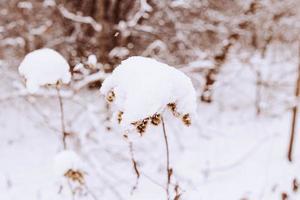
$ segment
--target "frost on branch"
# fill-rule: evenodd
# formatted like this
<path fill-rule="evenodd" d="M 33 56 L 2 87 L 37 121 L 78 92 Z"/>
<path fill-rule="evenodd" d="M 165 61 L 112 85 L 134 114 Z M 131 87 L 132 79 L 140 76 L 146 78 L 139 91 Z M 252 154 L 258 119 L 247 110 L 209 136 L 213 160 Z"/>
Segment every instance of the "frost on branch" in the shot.
<path fill-rule="evenodd" d="M 69 71 L 70 67 L 66 60 L 65 60 L 63 56 L 54 50 L 50 49 L 40 49 L 32 52 L 26 55 L 24 59 L 21 63 L 19 67 L 19 73 L 26 78 L 26 87 L 28 91 L 32 93 L 36 92 L 39 88 L 41 86 L 49 84 L 56 84 L 59 80 L 66 84 L 70 82 L 71 76 Z"/>
<path fill-rule="evenodd" d="M 132 125 L 137 128 L 138 132 L 142 133 L 146 130 L 147 124 L 159 125 L 160 121 L 160 117 L 166 109 L 170 110 L 176 117 L 180 118 L 188 126 L 191 122 L 190 116 L 194 115 L 196 107 L 196 98 L 194 89 L 190 78 L 180 71 L 163 63 L 157 61 L 153 59 L 136 56 L 123 61 L 103 83 L 100 92 L 105 95 L 108 102 L 112 103 L 112 108 L 119 123 L 124 129 L 129 129 Z"/>
<path fill-rule="evenodd" d="M 84 171 L 81 159 L 79 157 L 76 153 L 70 150 L 65 150 L 57 154 L 54 160 L 54 172 L 57 177 L 65 177 L 70 180 L 82 184 L 84 183 Z"/>

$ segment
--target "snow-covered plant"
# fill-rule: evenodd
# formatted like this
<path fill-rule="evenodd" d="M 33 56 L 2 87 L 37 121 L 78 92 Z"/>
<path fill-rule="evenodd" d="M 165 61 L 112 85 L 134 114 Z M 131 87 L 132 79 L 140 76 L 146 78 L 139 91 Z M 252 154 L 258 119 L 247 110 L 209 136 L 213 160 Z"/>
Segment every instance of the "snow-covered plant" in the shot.
<path fill-rule="evenodd" d="M 71 75 L 69 71 L 70 67 L 68 63 L 63 56 L 54 50 L 45 48 L 46 49 L 42 49 L 36 50 L 26 55 L 24 59 L 21 63 L 19 67 L 19 73 L 26 78 L 26 87 L 30 93 L 34 93 L 42 86 L 50 84 L 51 85 L 56 84 L 60 81 L 65 84 L 69 83 L 71 79 Z"/>
<path fill-rule="evenodd" d="M 64 196 L 68 199 L 70 199 L 66 197 L 69 196 L 73 199 L 76 197 L 89 196 L 96 200 L 94 195 L 89 189 L 87 184 L 86 175 L 87 175 L 86 170 L 86 166 L 78 154 L 71 150 L 63 150 L 57 154 L 54 158 L 53 163 L 53 173 L 59 186 L 59 193 Z"/>
<path fill-rule="evenodd" d="M 171 111 L 176 118 L 180 118 L 186 125 L 190 125 L 191 121 L 191 116 L 195 114 L 196 104 L 196 95 L 190 78 L 180 71 L 174 68 L 150 58 L 135 56 L 123 61 L 103 83 L 100 91 L 112 105 L 113 110 L 117 120 L 123 129 L 131 129 L 132 125 L 136 127 L 138 132 L 142 134 L 145 132 L 148 124 L 158 125 L 162 115 L 167 109 Z"/>
<path fill-rule="evenodd" d="M 65 150 L 60 152 L 59 152 L 54 159 L 54 167 L 53 165 L 55 175 L 59 178 L 63 177 L 66 178 L 71 181 L 76 182 L 80 184 L 84 184 L 84 166 L 83 168 L 82 162 L 80 158 L 74 151 L 69 150 Z"/>
<path fill-rule="evenodd" d="M 195 91 L 190 78 L 180 71 L 174 68 L 150 58 L 135 56 L 123 61 L 103 83 L 100 92 L 105 96 L 107 101 L 111 103 L 113 112 L 116 120 L 122 129 L 127 132 L 133 129 L 143 135 L 151 124 L 155 126 L 162 124 L 166 148 L 167 160 L 167 183 L 166 187 L 167 199 L 170 199 L 169 188 L 171 182 L 172 170 L 169 163 L 169 151 L 168 142 L 164 119 L 166 112 L 171 112 L 175 118 L 179 118 L 188 127 L 191 123 L 191 118 L 195 115 L 196 107 L 196 98 Z M 138 179 L 140 174 L 137 168 L 137 164 L 133 157 L 132 158 L 134 169 Z M 180 195 L 177 191 L 174 199 L 179 199 Z M 178 191 L 178 186 L 176 186 L 177 190 Z"/>
<path fill-rule="evenodd" d="M 26 86 L 27 90 L 31 93 L 37 92 L 40 87 L 46 85 L 55 85 L 56 87 L 58 97 L 59 101 L 61 118 L 61 126 L 63 138 L 63 145 L 66 150 L 66 140 L 67 134 L 65 130 L 64 119 L 63 102 L 60 93 L 61 82 L 66 84 L 70 82 L 71 78 L 70 67 L 68 63 L 62 55 L 56 51 L 48 48 L 41 49 L 36 50 L 26 55 L 24 59 L 21 63 L 19 67 L 19 71 L 20 75 L 24 76 L 26 80 Z"/>

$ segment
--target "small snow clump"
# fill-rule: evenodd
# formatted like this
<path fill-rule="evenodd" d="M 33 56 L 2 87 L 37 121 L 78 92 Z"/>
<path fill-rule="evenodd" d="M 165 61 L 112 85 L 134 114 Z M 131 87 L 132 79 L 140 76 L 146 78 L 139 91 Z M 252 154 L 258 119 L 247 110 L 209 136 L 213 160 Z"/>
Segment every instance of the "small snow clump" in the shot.
<path fill-rule="evenodd" d="M 19 67 L 19 73 L 26 78 L 26 87 L 28 91 L 32 93 L 36 92 L 39 88 L 41 86 L 49 84 L 56 84 L 59 80 L 66 84 L 70 82 L 71 78 L 70 70 L 70 66 L 61 54 L 54 50 L 45 48 L 46 49 L 42 49 L 36 50 L 26 55 L 24 59 L 21 63 Z"/>
<path fill-rule="evenodd" d="M 80 158 L 74 151 L 69 150 L 65 150 L 59 153 L 58 153 L 54 159 L 54 172 L 57 177 L 64 177 L 68 178 L 73 181 L 76 182 L 76 181 L 82 184 L 84 181 L 84 170 L 81 159 Z"/>
<path fill-rule="evenodd" d="M 108 102 L 112 103 L 112 109 L 120 125 L 125 129 L 129 129 L 132 125 L 137 128 L 139 133 L 143 133 L 150 122 L 154 125 L 158 125 L 161 120 L 161 116 L 166 109 L 170 110 L 175 117 L 181 118 L 183 122 L 188 126 L 191 122 L 190 116 L 195 115 L 196 105 L 196 98 L 195 91 L 190 78 L 180 71 L 168 65 L 147 57 L 134 56 L 123 61 L 103 83 L 100 90 L 101 94 L 105 95 Z"/>
<path fill-rule="evenodd" d="M 95 66 L 97 63 L 97 59 L 96 55 L 92 54 L 88 56 L 88 58 L 87 62 L 90 66 L 91 65 Z"/>

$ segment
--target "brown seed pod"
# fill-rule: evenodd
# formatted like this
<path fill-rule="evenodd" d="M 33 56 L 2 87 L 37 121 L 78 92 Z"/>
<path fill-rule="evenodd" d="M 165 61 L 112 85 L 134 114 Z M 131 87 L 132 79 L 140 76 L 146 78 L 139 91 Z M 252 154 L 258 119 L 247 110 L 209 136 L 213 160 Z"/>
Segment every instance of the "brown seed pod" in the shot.
<path fill-rule="evenodd" d="M 187 126 L 190 126 L 191 124 L 191 119 L 189 114 L 184 114 L 186 115 L 183 115 L 182 119 L 183 123 Z"/>
<path fill-rule="evenodd" d="M 151 123 L 156 126 L 160 124 L 161 120 L 161 115 L 159 114 L 154 114 L 151 118 Z"/>
<path fill-rule="evenodd" d="M 177 112 L 177 108 L 176 103 L 172 102 L 174 103 L 171 103 L 167 104 L 168 108 L 170 109 L 172 113 L 175 117 L 179 117 L 180 115 L 181 114 Z"/>
<path fill-rule="evenodd" d="M 111 103 L 112 102 L 113 102 L 115 98 L 115 95 L 114 91 L 110 90 L 112 91 L 109 91 L 106 97 L 106 100 Z"/>
<path fill-rule="evenodd" d="M 79 171 L 75 171 L 71 169 L 70 169 L 63 175 L 66 177 L 70 179 L 75 182 L 77 181 L 78 183 L 83 184 L 84 184 L 84 177 L 83 173 Z"/>
<path fill-rule="evenodd" d="M 176 104 L 174 103 L 168 103 L 167 106 L 169 107 L 172 112 L 176 111 Z"/>
<path fill-rule="evenodd" d="M 120 124 L 122 120 L 122 117 L 124 113 L 121 111 L 119 111 L 117 117 L 118 123 Z"/>
<path fill-rule="evenodd" d="M 143 119 L 143 120 L 131 123 L 132 125 L 136 126 L 137 132 L 140 133 L 141 137 L 146 130 L 149 119 L 150 118 L 147 118 Z"/>

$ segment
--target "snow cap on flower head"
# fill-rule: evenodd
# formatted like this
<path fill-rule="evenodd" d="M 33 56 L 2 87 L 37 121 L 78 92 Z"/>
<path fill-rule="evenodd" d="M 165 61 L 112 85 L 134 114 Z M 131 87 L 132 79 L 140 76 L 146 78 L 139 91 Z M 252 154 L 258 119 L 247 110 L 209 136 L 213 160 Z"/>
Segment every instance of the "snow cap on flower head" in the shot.
<path fill-rule="evenodd" d="M 84 179 L 83 174 L 84 171 L 81 159 L 80 158 L 74 151 L 68 150 L 63 150 L 65 151 L 60 152 L 55 156 L 54 161 L 54 172 L 57 177 L 65 177 L 77 182 L 82 183 L 83 183 Z"/>
<path fill-rule="evenodd" d="M 71 78 L 70 70 L 70 66 L 61 54 L 54 50 L 45 48 L 46 49 L 42 49 L 36 50 L 27 54 L 21 63 L 19 67 L 19 73 L 26 78 L 26 87 L 28 91 L 32 93 L 36 92 L 39 88 L 41 86 L 49 84 L 56 84 L 59 80 L 66 84 L 70 82 Z"/>
<path fill-rule="evenodd" d="M 189 115 L 195 113 L 196 107 L 196 97 L 194 88 L 190 79 L 182 72 L 168 65 L 147 57 L 134 56 L 123 61 L 103 83 L 100 92 L 106 96 L 107 101 L 111 102 L 113 107 L 114 113 L 117 114 L 117 118 L 123 128 L 129 128 L 130 124 L 139 127 L 142 133 L 147 125 L 148 121 L 155 125 L 160 122 L 160 115 L 169 105 L 173 105 L 173 114 L 177 114 L 177 116 L 188 122 L 187 125 L 190 125 L 190 120 Z"/>

